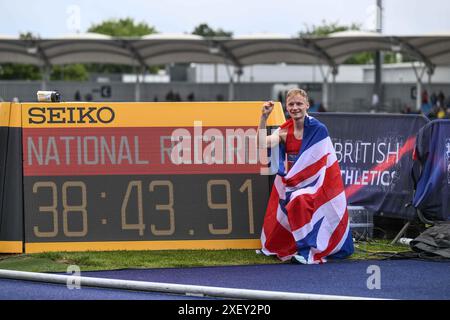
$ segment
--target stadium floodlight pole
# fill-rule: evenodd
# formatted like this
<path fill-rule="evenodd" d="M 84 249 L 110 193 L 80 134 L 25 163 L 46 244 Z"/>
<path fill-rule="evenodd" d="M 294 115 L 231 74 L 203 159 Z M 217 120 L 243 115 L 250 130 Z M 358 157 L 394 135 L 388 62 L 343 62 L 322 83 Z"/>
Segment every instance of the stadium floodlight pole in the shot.
<path fill-rule="evenodd" d="M 375 57 L 374 61 L 375 65 L 375 83 L 374 92 L 378 97 L 378 102 L 376 106 L 375 105 L 376 110 L 374 111 L 379 111 L 379 107 L 383 105 L 382 82 L 382 75 L 383 55 L 381 51 L 377 50 L 375 53 Z M 376 11 L 376 32 L 382 35 L 382 0 L 377 0 Z"/>
<path fill-rule="evenodd" d="M 382 33 L 382 0 L 377 0 L 377 31 L 378 33 Z"/>

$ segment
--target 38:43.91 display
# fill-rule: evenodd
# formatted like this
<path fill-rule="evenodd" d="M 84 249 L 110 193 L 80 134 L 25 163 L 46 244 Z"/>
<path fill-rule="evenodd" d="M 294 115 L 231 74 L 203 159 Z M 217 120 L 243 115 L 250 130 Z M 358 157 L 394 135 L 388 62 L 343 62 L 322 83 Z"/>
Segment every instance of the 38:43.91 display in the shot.
<path fill-rule="evenodd" d="M 76 241 L 99 241 L 156 239 L 161 237 L 165 239 L 199 239 L 222 238 L 258 238 L 264 212 L 267 201 L 267 180 L 258 181 L 264 177 L 258 176 L 231 175 L 216 177 L 196 175 L 166 179 L 148 177 L 130 180 L 123 176 L 103 178 L 98 176 L 72 180 L 62 177 L 52 177 L 50 181 L 43 181 L 42 177 L 26 178 L 25 186 L 31 189 L 26 195 L 26 232 L 31 240 L 50 241 L 79 238 Z"/>

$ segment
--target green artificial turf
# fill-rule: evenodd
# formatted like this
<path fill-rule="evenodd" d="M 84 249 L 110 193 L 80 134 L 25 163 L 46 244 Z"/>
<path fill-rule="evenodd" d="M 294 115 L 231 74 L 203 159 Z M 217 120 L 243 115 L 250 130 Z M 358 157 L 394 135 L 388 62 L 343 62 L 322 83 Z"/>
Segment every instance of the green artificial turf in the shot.
<path fill-rule="evenodd" d="M 0 269 L 39 272 L 65 272 L 70 265 L 77 265 L 82 271 L 99 270 L 109 270 L 131 268 L 157 268 L 180 267 L 221 266 L 263 264 L 270 264 L 283 263 L 275 258 L 256 254 L 255 250 L 172 250 L 170 251 L 117 251 L 95 252 L 57 252 L 33 254 L 7 255 L 0 256 Z M 371 240 L 373 241 L 355 243 L 355 252 L 349 259 L 353 260 L 386 258 L 386 255 L 410 251 L 409 247 L 401 245 L 390 245 L 388 240 Z"/>

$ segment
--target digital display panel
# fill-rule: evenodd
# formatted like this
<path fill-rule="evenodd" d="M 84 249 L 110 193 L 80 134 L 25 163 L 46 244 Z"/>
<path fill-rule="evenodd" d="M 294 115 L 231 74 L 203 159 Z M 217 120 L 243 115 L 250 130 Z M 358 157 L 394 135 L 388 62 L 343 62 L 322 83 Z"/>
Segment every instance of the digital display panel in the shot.
<path fill-rule="evenodd" d="M 192 249 L 260 248 L 259 238 L 269 193 L 269 176 L 260 173 L 266 164 L 256 146 L 256 135 L 262 102 L 205 102 L 201 103 L 31 103 L 22 105 L 25 244 L 25 252 L 100 250 Z M 284 122 L 281 105 L 277 105 L 267 124 L 274 128 Z"/>

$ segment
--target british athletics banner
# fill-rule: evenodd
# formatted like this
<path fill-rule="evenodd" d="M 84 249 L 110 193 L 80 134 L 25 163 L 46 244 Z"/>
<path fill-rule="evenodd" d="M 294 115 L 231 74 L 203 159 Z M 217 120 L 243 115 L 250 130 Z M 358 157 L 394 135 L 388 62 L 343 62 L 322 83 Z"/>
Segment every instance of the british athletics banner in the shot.
<path fill-rule="evenodd" d="M 415 213 L 413 207 L 405 208 L 405 204 L 412 202 L 414 186 L 411 178 L 412 154 L 415 143 L 416 133 L 430 120 L 420 115 L 365 114 L 329 113 L 312 113 L 313 116 L 326 125 L 329 131 L 340 167 L 348 202 L 352 206 L 362 206 L 376 213 L 382 212 L 384 216 L 407 219 L 413 217 Z"/>

